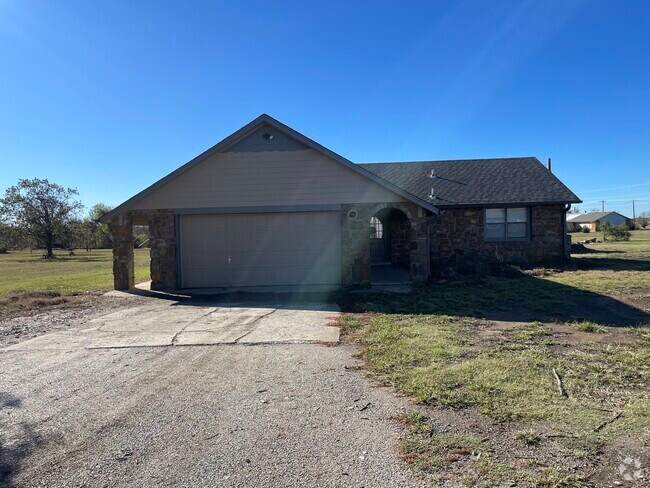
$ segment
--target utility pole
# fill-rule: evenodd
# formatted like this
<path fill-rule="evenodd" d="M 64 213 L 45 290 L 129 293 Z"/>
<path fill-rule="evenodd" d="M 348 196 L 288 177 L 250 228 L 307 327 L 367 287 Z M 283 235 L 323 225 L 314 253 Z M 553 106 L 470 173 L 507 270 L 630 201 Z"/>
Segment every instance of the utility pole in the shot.
<path fill-rule="evenodd" d="M 637 223 L 636 222 L 635 207 L 635 200 L 632 200 L 633 216 L 633 224 Z"/>
<path fill-rule="evenodd" d="M 602 212 L 606 211 L 604 210 L 605 206 L 605 200 L 601 200 L 602 210 Z"/>

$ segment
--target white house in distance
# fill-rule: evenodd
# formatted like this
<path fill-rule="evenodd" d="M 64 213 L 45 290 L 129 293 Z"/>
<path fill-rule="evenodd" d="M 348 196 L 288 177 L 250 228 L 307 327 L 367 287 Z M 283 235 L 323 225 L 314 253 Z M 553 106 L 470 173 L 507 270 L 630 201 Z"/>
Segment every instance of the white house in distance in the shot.
<path fill-rule="evenodd" d="M 601 224 L 607 222 L 614 226 L 625 225 L 623 224 L 631 225 L 632 221 L 628 218 L 617 212 L 594 212 L 578 214 L 567 214 L 567 231 L 572 232 L 578 232 L 585 228 L 589 228 L 592 233 L 598 230 Z"/>

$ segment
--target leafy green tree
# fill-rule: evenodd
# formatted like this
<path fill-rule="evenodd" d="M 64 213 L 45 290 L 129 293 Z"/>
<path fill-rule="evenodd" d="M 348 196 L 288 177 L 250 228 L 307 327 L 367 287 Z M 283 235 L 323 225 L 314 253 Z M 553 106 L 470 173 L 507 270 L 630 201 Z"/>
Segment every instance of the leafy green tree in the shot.
<path fill-rule="evenodd" d="M 53 248 L 59 239 L 64 237 L 73 219 L 84 206 L 75 198 L 79 195 L 76 189 L 62 187 L 45 179 L 20 179 L 17 185 L 12 186 L 6 190 L 4 198 L 0 199 L 0 219 L 7 223 L 16 227 L 38 245 L 45 246 L 45 258 L 53 258 Z"/>
<path fill-rule="evenodd" d="M 0 252 L 7 252 L 8 250 L 22 247 L 26 247 L 30 244 L 28 241 L 15 226 L 7 223 L 0 222 Z"/>
<path fill-rule="evenodd" d="M 112 207 L 102 203 L 97 203 L 90 208 L 89 215 L 90 224 L 93 228 L 94 242 L 94 247 L 104 248 L 108 248 L 112 247 L 112 236 L 109 224 L 104 223 L 97 221 L 100 217 L 112 210 Z"/>

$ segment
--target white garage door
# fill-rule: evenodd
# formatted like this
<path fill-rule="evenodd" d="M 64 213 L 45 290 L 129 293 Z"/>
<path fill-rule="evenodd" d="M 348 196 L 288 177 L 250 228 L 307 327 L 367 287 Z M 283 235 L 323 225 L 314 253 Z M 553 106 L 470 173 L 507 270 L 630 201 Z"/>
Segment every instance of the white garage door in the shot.
<path fill-rule="evenodd" d="M 285 213 L 219 214 L 209 215 L 185 215 L 180 217 L 180 233 L 181 279 L 183 288 L 234 286 L 303 285 L 339 284 L 341 272 L 340 263 L 340 225 L 338 212 L 291 212 Z"/>

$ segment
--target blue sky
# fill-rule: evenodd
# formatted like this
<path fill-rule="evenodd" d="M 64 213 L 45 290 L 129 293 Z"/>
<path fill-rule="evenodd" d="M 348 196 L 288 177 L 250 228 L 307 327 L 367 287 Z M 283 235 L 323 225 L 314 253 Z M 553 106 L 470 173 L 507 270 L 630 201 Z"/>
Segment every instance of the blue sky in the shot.
<path fill-rule="evenodd" d="M 583 210 L 600 207 L 598 200 L 607 199 L 606 209 L 631 214 L 631 198 L 638 199 L 637 212 L 650 209 L 650 1 L 606 1 L 304 2 L 267 2 L 60 1 L 0 0 L 0 192 L 20 178 L 42 177 L 78 189 L 85 204 L 104 202 L 115 206 L 201 152 L 264 111 L 355 162 L 524 156 L 553 157 L 554 172 L 584 200 Z"/>

